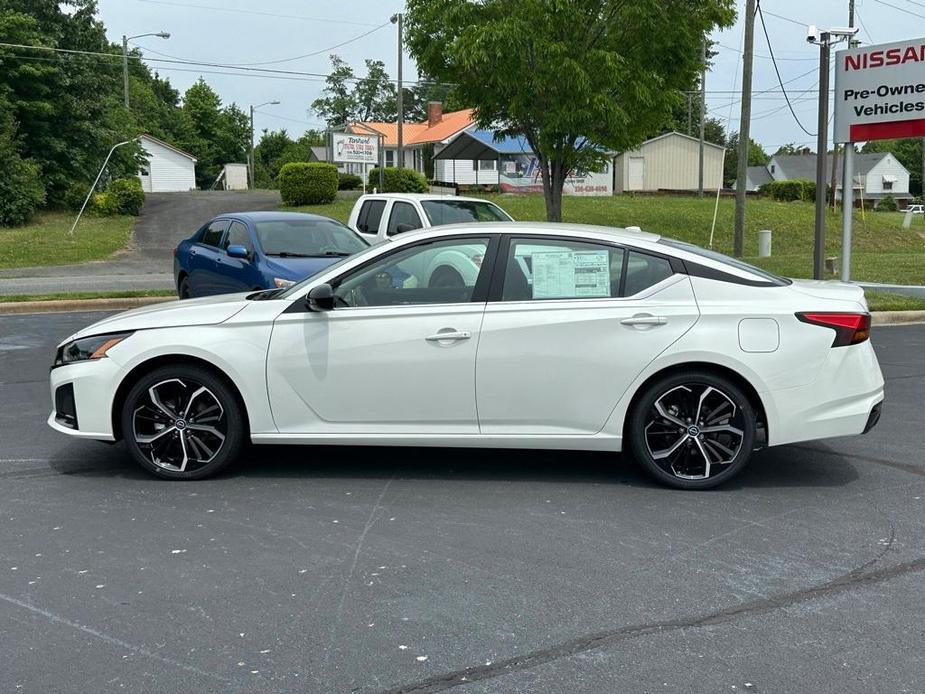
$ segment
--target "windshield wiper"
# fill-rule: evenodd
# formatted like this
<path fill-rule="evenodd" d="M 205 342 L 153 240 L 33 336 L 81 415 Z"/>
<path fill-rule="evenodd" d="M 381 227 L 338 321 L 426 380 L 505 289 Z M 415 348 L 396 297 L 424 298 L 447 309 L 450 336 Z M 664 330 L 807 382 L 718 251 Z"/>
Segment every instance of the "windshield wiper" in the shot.
<path fill-rule="evenodd" d="M 267 256 L 280 257 L 286 258 L 287 257 L 315 257 L 309 254 L 305 254 L 294 252 L 290 252 L 282 251 L 275 253 L 266 253 Z"/>
<path fill-rule="evenodd" d="M 303 253 L 289 252 L 267 253 L 268 256 L 281 257 L 285 258 L 290 257 L 315 258 L 320 257 L 346 257 L 352 255 L 352 253 L 339 251 L 326 251 L 322 253 Z"/>

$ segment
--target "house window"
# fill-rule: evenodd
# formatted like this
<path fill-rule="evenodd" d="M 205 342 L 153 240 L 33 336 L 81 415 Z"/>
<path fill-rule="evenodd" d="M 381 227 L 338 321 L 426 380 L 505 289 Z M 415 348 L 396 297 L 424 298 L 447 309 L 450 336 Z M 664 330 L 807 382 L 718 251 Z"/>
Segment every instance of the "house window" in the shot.
<path fill-rule="evenodd" d="M 885 180 L 882 187 L 884 191 L 892 191 L 893 189 L 893 181 L 887 181 Z"/>
<path fill-rule="evenodd" d="M 479 169 L 483 171 L 487 170 L 491 171 L 495 170 L 495 164 L 496 164 L 495 160 L 479 160 Z"/>
<path fill-rule="evenodd" d="M 386 150 L 385 155 L 385 163 L 387 167 L 393 167 L 395 160 L 395 150 Z"/>
<path fill-rule="evenodd" d="M 773 174 L 775 173 L 775 165 L 773 164 L 771 164 L 770 169 L 770 173 Z"/>

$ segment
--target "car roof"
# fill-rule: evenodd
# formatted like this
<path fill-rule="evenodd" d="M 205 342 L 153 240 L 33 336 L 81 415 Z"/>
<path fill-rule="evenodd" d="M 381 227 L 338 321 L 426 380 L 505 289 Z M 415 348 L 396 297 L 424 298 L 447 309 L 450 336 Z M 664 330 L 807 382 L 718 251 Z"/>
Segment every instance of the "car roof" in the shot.
<path fill-rule="evenodd" d="M 472 222 L 444 225 L 401 233 L 401 238 L 427 234 L 447 234 L 456 232 L 513 233 L 524 236 L 543 236 L 556 235 L 579 236 L 588 235 L 628 241 L 640 241 L 652 243 L 659 241 L 661 235 L 634 229 L 582 224 L 539 222 L 520 221 L 516 222 Z"/>
<path fill-rule="evenodd" d="M 456 201 L 479 202 L 497 204 L 492 201 L 476 197 L 459 196 L 444 194 L 410 193 L 369 193 L 361 196 L 361 199 L 373 198 L 374 199 L 389 199 L 408 200 L 427 201 L 431 200 L 438 201 Z"/>
<path fill-rule="evenodd" d="M 237 218 L 252 222 L 269 221 L 279 221 L 300 219 L 336 221 L 326 216 L 308 213 L 280 211 L 247 211 L 245 212 L 230 212 L 218 214 L 213 218 Z"/>

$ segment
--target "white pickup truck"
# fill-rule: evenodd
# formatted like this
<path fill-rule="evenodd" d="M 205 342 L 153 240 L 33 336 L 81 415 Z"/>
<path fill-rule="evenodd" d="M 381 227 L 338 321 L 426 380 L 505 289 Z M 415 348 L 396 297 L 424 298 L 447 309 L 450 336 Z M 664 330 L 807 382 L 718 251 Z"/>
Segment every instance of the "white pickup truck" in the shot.
<path fill-rule="evenodd" d="M 493 203 L 477 198 L 420 194 L 386 193 L 362 195 L 355 204 L 348 221 L 348 226 L 373 244 L 386 241 L 397 234 L 418 229 L 457 223 L 506 222 L 514 221 L 506 212 Z M 399 260 L 381 280 L 388 284 L 407 287 L 459 288 L 474 285 L 482 259 L 482 247 L 477 244 L 467 250 L 456 245 L 453 250 L 443 249 L 436 243 L 433 253 L 416 253 L 412 268 L 410 260 Z"/>

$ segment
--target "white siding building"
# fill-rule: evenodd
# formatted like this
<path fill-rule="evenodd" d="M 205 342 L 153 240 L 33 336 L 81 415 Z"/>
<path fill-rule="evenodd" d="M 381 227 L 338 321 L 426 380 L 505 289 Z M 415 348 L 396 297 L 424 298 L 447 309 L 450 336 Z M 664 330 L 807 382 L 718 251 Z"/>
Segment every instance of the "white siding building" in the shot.
<path fill-rule="evenodd" d="M 860 199 L 867 201 L 876 201 L 890 194 L 898 201 L 911 200 L 912 196 L 909 190 L 909 172 L 890 152 L 875 152 L 854 154 L 854 184 L 856 205 Z M 785 155 L 779 154 L 771 157 L 767 168 L 770 175 L 774 180 L 792 180 L 797 179 L 816 180 L 816 154 Z M 842 157 L 838 156 L 836 163 L 836 199 L 841 199 L 842 187 Z M 825 179 L 828 183 L 831 179 L 832 156 L 829 152 L 826 161 L 826 172 Z"/>
<path fill-rule="evenodd" d="M 699 139 L 676 132 L 669 132 L 644 142 L 638 149 L 618 154 L 614 159 L 614 193 L 638 191 L 677 190 L 697 190 L 699 174 Z M 725 148 L 706 141 L 704 149 L 704 189 L 715 190 L 722 187 Z"/>
<path fill-rule="evenodd" d="M 148 158 L 145 164 L 139 169 L 139 176 L 144 192 L 167 192 L 188 191 L 196 188 L 195 171 L 196 158 L 189 154 L 160 140 L 149 135 L 141 135 L 139 139 L 143 149 L 147 152 Z"/>

